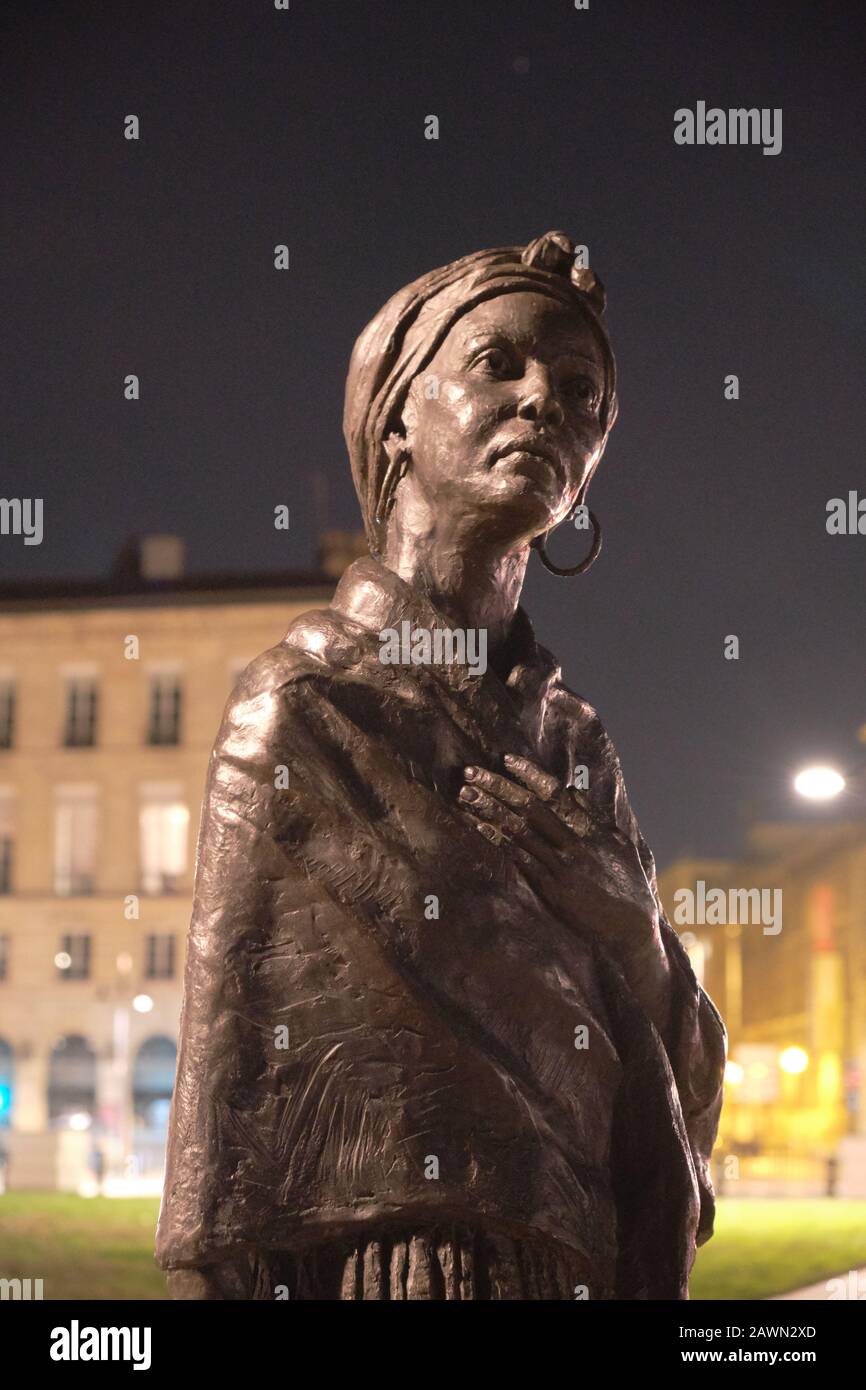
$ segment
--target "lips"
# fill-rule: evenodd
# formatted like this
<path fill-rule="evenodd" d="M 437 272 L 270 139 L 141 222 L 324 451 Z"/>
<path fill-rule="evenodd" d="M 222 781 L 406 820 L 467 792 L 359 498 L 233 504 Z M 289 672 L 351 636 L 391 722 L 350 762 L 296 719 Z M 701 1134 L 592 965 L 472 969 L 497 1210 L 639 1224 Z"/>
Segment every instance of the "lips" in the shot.
<path fill-rule="evenodd" d="M 509 441 L 497 447 L 491 455 L 490 463 L 491 467 L 508 456 L 521 453 L 532 455 L 538 457 L 551 465 L 561 483 L 563 479 L 562 466 L 558 457 L 552 447 L 536 438 L 528 437 Z"/>

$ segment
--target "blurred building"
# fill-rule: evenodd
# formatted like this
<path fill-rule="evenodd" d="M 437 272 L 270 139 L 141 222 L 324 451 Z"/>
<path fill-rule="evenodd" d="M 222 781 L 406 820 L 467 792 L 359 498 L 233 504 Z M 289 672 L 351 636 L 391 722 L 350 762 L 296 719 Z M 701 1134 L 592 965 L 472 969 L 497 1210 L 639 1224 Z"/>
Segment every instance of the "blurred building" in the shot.
<path fill-rule="evenodd" d="M 765 1174 L 771 1191 L 787 1178 L 789 1188 L 866 1196 L 866 1123 L 863 1082 L 866 1071 L 866 822 L 756 824 L 750 832 L 746 857 L 736 862 L 681 860 L 660 876 L 660 889 L 669 919 L 681 935 L 697 973 L 725 1018 L 730 1040 L 725 1099 L 717 1155 L 733 1185 L 744 1174 L 751 1175 L 753 1189 Z M 721 889 L 726 904 L 714 913 L 708 906 L 710 890 Z M 707 920 L 686 920 L 690 903 L 683 889 L 693 892 L 695 906 Z M 764 890 L 763 908 L 754 890 Z M 778 921 L 773 920 L 773 901 L 779 908 Z"/>
<path fill-rule="evenodd" d="M 242 668 L 261 651 L 280 641 L 297 613 L 329 603 L 336 577 L 363 548 L 362 537 L 336 532 L 324 536 L 317 574 L 185 575 L 181 539 L 154 535 L 127 545 L 107 582 L 9 584 L 0 590 L 0 1161 L 10 1187 L 79 1187 L 85 1171 L 116 1186 L 158 1183 L 173 1076 L 197 828 L 209 754 L 230 689 Z"/>

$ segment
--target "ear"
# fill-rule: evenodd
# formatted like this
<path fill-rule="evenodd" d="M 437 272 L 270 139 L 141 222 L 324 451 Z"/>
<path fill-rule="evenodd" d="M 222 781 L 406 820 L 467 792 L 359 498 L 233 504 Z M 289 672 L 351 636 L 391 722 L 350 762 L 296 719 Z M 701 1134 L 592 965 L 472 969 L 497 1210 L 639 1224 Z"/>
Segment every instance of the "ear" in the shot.
<path fill-rule="evenodd" d="M 592 469 L 579 490 L 576 500 L 576 505 L 585 505 L 586 496 L 591 482 L 604 454 L 607 443 L 607 434 L 605 434 L 598 457 L 593 465 Z"/>
<path fill-rule="evenodd" d="M 405 437 L 400 433 L 392 432 L 383 439 L 382 447 L 389 460 L 383 477 L 375 519 L 377 524 L 383 524 L 389 515 L 399 482 L 408 469 L 411 456 Z"/>
<path fill-rule="evenodd" d="M 406 436 L 401 432 L 395 430 L 389 433 L 382 441 L 382 446 L 388 459 L 388 464 L 386 472 L 386 476 L 390 475 L 392 471 L 399 470 L 401 477 L 406 468 L 410 454 Z"/>
<path fill-rule="evenodd" d="M 415 379 L 412 380 L 401 410 L 401 419 L 402 433 L 404 441 L 408 441 L 414 433 L 418 422 L 418 413 L 415 395 Z"/>

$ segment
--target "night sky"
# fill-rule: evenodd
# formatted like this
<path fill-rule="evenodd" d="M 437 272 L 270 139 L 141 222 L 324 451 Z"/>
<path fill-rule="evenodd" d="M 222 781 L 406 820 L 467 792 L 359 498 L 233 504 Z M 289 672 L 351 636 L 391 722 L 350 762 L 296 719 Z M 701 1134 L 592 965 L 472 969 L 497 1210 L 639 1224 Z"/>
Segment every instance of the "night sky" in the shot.
<path fill-rule="evenodd" d="M 866 536 L 828 536 L 826 502 L 855 488 L 865 497 L 863 3 L 658 3 L 593 0 L 583 13 L 566 0 L 294 0 L 284 13 L 270 1 L 114 3 L 6 4 L 2 26 L 2 495 L 44 498 L 45 536 L 41 547 L 0 536 L 0 580 L 103 574 L 132 532 L 182 533 L 191 570 L 312 567 L 319 530 L 361 526 L 341 433 L 343 381 L 354 337 L 390 294 L 417 275 L 478 248 L 524 242 L 557 227 L 585 245 L 608 291 L 608 319 L 620 375 L 620 416 L 589 498 L 604 528 L 605 551 L 590 575 L 556 580 L 533 558 L 523 602 L 570 684 L 597 707 L 618 747 L 639 821 L 662 866 L 682 852 L 737 853 L 747 814 L 792 814 L 788 776 L 805 759 L 866 760 L 856 732 L 866 721 Z M 783 108 L 783 151 L 773 158 L 754 146 L 685 147 L 674 144 L 674 111 L 696 106 Z M 586 539 L 573 532 L 552 543 L 554 557 L 577 556 Z M 127 372 L 141 376 L 141 400 L 123 400 Z M 291 531 L 273 529 L 274 506 L 290 505 Z M 141 140 L 123 139 L 124 116 L 140 116 Z M 290 270 L 273 269 L 275 244 L 290 246 Z M 740 636 L 740 661 L 723 659 L 723 638 Z M 724 400 L 726 374 L 740 376 L 740 401 Z M 423 138 L 427 115 L 440 117 L 440 140 Z M 846 811 L 862 815 L 866 801 L 849 797 Z"/>

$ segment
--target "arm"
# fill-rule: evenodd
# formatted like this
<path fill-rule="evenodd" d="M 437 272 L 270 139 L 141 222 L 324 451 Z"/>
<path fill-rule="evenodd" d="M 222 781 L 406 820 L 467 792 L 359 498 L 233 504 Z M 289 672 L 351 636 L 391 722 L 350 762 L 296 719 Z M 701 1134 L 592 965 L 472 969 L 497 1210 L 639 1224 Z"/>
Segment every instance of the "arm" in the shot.
<path fill-rule="evenodd" d="M 696 980 L 687 955 L 676 933 L 662 917 L 662 927 L 673 979 L 672 1033 L 666 1044 L 676 1083 L 700 1190 L 701 1210 L 696 1242 L 701 1245 L 712 1235 L 715 1204 L 710 1165 L 711 1156 L 717 1133 L 723 1097 L 723 1079 L 727 1048 L 727 1036 L 723 1021 L 711 1000 Z"/>
<path fill-rule="evenodd" d="M 629 811 L 622 812 L 630 833 L 599 823 L 585 799 L 573 790 L 565 792 L 554 778 L 523 758 L 506 757 L 506 767 L 523 785 L 480 768 L 469 769 L 460 800 L 484 837 L 508 841 L 529 882 L 561 919 L 601 939 L 615 957 L 633 993 L 660 1034 L 673 1072 L 700 1191 L 701 1209 L 697 1238 L 700 1244 L 712 1234 L 714 1199 L 709 1166 L 721 1108 L 726 1035 L 720 1016 L 696 980 L 685 951 L 665 917 L 658 897 L 653 859 Z"/>
<path fill-rule="evenodd" d="M 715 1204 L 710 1165 L 723 1099 L 723 1080 L 727 1049 L 727 1033 L 722 1019 L 711 999 L 697 981 L 686 952 L 677 934 L 667 921 L 658 893 L 654 857 L 638 831 L 639 852 L 648 881 L 658 906 L 661 934 L 670 969 L 671 1027 L 664 1039 L 675 1078 L 700 1190 L 701 1211 L 696 1243 L 700 1245 L 712 1235 Z"/>
<path fill-rule="evenodd" d="M 507 755 L 504 764 L 517 781 L 478 767 L 468 768 L 459 799 L 484 837 L 508 844 L 527 881 L 562 921 L 601 941 L 615 958 L 635 996 L 665 1041 L 670 1031 L 672 1007 L 670 964 L 661 931 L 659 903 L 646 875 L 638 844 L 614 824 L 603 824 L 585 798 L 573 789 L 563 789 L 555 778 L 526 759 Z"/>

